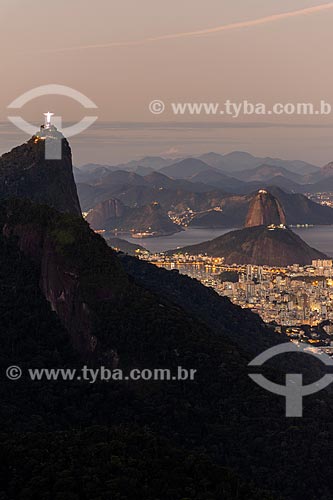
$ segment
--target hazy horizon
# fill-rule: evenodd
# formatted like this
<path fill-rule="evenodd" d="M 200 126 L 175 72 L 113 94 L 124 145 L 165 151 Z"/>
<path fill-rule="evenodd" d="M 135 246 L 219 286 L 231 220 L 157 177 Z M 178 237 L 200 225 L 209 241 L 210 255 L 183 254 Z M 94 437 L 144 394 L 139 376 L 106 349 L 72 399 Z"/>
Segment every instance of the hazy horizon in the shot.
<path fill-rule="evenodd" d="M 173 102 L 224 102 L 227 98 L 237 102 L 245 100 L 271 105 L 276 102 L 318 102 L 323 99 L 333 105 L 333 74 L 330 67 L 329 50 L 332 40 L 333 3 L 310 0 L 291 0 L 286 5 L 270 0 L 255 0 L 249 4 L 239 1 L 208 0 L 204 5 L 195 6 L 191 0 L 164 4 L 151 0 L 143 0 L 139 3 L 97 0 L 93 3 L 83 0 L 79 4 L 66 2 L 27 4 L 14 0 L 3 0 L 1 7 L 3 25 L 0 34 L 0 48 L 3 76 L 0 97 L 0 153 L 6 152 L 28 138 L 7 121 L 9 103 L 25 92 L 40 85 L 56 83 L 68 86 L 85 94 L 97 104 L 99 120 L 88 131 L 70 139 L 76 165 L 90 162 L 114 164 L 153 155 L 166 156 L 170 153 L 180 156 L 197 155 L 211 151 L 224 154 L 236 150 L 246 151 L 254 155 L 303 160 L 321 166 L 333 160 L 332 140 L 333 116 L 242 116 L 237 119 L 211 116 L 174 116 L 169 109 L 161 116 L 149 113 L 148 106 L 153 99 L 161 99 L 168 105 Z M 24 106 L 21 113 L 24 118 L 37 126 L 42 122 L 42 113 L 48 109 L 63 117 L 64 121 L 74 123 L 86 114 L 78 104 L 59 96 L 37 98 Z"/>

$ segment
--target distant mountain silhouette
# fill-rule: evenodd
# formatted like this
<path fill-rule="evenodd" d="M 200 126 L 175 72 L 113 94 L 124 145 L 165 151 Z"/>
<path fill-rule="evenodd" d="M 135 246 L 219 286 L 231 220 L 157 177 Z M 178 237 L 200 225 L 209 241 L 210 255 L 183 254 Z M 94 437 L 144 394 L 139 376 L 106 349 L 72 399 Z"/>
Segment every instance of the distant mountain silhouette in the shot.
<path fill-rule="evenodd" d="M 302 183 L 304 176 L 290 171 L 285 168 L 281 166 L 277 166 L 271 165 L 263 164 L 251 169 L 244 170 L 239 172 L 237 171 L 233 174 L 236 178 L 246 182 L 250 182 L 257 181 L 261 182 L 272 181 L 275 177 L 279 176 L 298 184 Z"/>
<path fill-rule="evenodd" d="M 237 171 L 251 170 L 263 164 L 278 167 L 282 167 L 290 171 L 301 175 L 310 174 L 317 172 L 321 169 L 307 162 L 295 160 L 296 161 L 284 160 L 278 158 L 262 157 L 256 157 L 246 152 L 239 151 L 235 151 L 224 155 L 218 155 L 215 153 L 210 153 L 199 156 L 199 158 L 211 166 L 232 175 Z"/>
<path fill-rule="evenodd" d="M 166 166 L 161 169 L 160 168 L 160 172 L 172 178 L 181 179 L 188 179 L 200 173 L 210 171 L 214 173 L 215 169 L 211 167 L 204 162 L 199 159 L 193 158 L 187 158 L 171 165 Z"/>
<path fill-rule="evenodd" d="M 146 168 L 154 170 L 158 170 L 166 166 L 171 165 L 184 158 L 179 158 L 178 160 L 174 158 L 165 158 L 157 156 L 148 156 L 138 160 L 133 160 L 126 163 L 123 163 L 116 165 L 117 169 L 132 171 L 136 171 L 140 167 Z"/>
<path fill-rule="evenodd" d="M 247 184 L 240 180 L 230 176 L 218 171 L 208 169 L 192 176 L 189 180 L 192 182 L 201 182 L 205 184 L 210 186 L 215 189 L 218 188 L 223 190 L 223 191 L 235 193 L 242 192 L 247 190 Z"/>
<path fill-rule="evenodd" d="M 316 203 L 301 194 L 289 193 L 277 186 L 259 182 L 246 183 L 229 177 L 216 171 L 199 173 L 190 180 L 170 178 L 160 172 L 154 172 L 143 177 L 136 174 L 123 171 L 116 171 L 108 174 L 106 179 L 94 186 L 83 183 L 79 183 L 77 187 L 82 207 L 86 211 L 94 207 L 100 202 L 115 198 L 121 200 L 125 205 L 133 207 L 143 206 L 157 201 L 165 211 L 173 210 L 181 212 L 189 208 L 196 214 L 193 219 L 201 218 L 200 226 L 204 221 L 204 212 L 208 212 L 218 207 L 223 210 L 223 217 L 213 215 L 215 223 L 219 218 L 222 224 L 231 227 L 243 226 L 248 208 L 251 201 L 258 189 L 264 188 L 278 198 L 285 212 L 287 224 L 333 224 L 333 209 Z M 234 182 L 247 186 L 246 193 L 232 194 L 219 187 L 219 179 L 225 188 L 227 183 Z M 215 224 L 210 224 L 206 227 L 219 227 Z M 329 185 L 330 179 L 327 179 L 326 189 Z M 287 183 L 292 184 L 290 180 L 284 179 Z M 211 184 L 204 184 L 205 180 Z M 192 182 L 194 179 L 201 182 Z M 279 175 L 274 179 L 280 179 Z"/>
<path fill-rule="evenodd" d="M 133 185 L 137 186 L 146 185 L 146 181 L 145 181 L 144 177 L 134 172 L 130 172 L 122 170 L 117 170 L 107 174 L 107 175 L 102 178 L 99 182 L 95 183 L 96 186 L 101 185 L 104 189 L 110 186 L 112 187 L 117 186 L 124 186 Z"/>
<path fill-rule="evenodd" d="M 89 212 L 86 218 L 91 227 L 96 230 L 109 230 L 122 232 L 145 233 L 145 232 L 152 233 L 156 236 L 168 235 L 176 233 L 184 230 L 180 226 L 172 222 L 166 213 L 157 202 L 144 206 L 135 208 L 127 207 L 120 200 L 112 199 L 100 203 Z"/>
<path fill-rule="evenodd" d="M 153 187 L 160 190 L 161 188 L 166 189 L 170 189 L 175 191 L 180 190 L 185 190 L 191 192 L 207 192 L 211 190 L 210 186 L 205 183 L 200 181 L 200 179 L 196 180 L 194 175 L 190 180 L 182 179 L 175 179 L 171 178 L 160 172 L 152 172 L 144 177 L 147 183 Z"/>
<path fill-rule="evenodd" d="M 313 184 L 309 184 L 305 185 L 302 186 L 302 192 L 307 193 L 329 192 L 333 192 L 333 175 L 331 176 L 325 176 L 318 181 Z"/>
<path fill-rule="evenodd" d="M 282 175 L 276 175 L 264 181 L 253 181 L 246 184 L 246 191 L 244 192 L 249 192 L 249 188 L 252 186 L 253 189 L 257 189 L 261 187 L 268 188 L 268 189 L 273 186 L 281 189 L 289 193 L 303 193 L 303 185 L 297 183 L 287 178 Z"/>

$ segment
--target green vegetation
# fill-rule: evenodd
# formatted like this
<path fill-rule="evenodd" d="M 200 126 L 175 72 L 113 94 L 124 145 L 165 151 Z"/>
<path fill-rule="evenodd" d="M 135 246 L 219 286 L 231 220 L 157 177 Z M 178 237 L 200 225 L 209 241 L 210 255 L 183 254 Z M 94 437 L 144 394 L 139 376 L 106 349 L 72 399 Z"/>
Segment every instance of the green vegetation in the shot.
<path fill-rule="evenodd" d="M 227 500 L 268 500 L 273 498 L 263 491 L 243 483 L 229 470 L 215 464 L 201 453 L 189 454 L 182 450 L 172 447 L 167 440 L 157 437 L 149 431 L 135 429 L 134 425 L 130 430 L 123 426 L 110 428 L 95 426 L 82 431 L 24 434 L 19 444 L 15 436 L 0 435 L 1 459 L 0 472 L 7 473 L 4 462 L 9 459 L 16 472 L 8 479 L 7 491 L 14 499 L 18 490 L 24 500 L 43 500 L 51 498 L 57 500 L 154 500 L 158 499 L 173 500 L 213 500 L 220 498 Z M 26 449 L 26 454 L 22 456 L 21 449 Z M 4 499 L 6 493 L 0 491 Z"/>
<path fill-rule="evenodd" d="M 269 332 L 255 316 L 234 306 L 194 280 L 161 270 L 126 256 L 119 259 L 102 238 L 92 232 L 83 220 L 24 202 L 3 202 L 0 212 L 0 224 L 4 230 L 0 237 L 0 339 L 1 343 L 0 372 L 4 373 L 9 365 L 20 364 L 25 375 L 16 383 L 0 377 L 1 404 L 0 413 L 1 473 L 0 500 L 133 500 L 261 500 L 270 499 L 307 500 L 330 498 L 330 484 L 333 470 L 328 457 L 332 450 L 331 427 L 332 403 L 324 391 L 306 399 L 305 418 L 296 422 L 284 418 L 284 401 L 254 385 L 248 376 L 248 363 L 252 356 L 247 350 L 253 339 L 257 348 L 270 342 Z M 52 368 L 106 365 L 110 351 L 117 351 L 121 368 L 185 367 L 198 369 L 194 382 L 141 382 L 136 383 L 32 382 L 26 375 L 26 368 L 48 367 Z M 45 269 L 45 256 L 56 265 L 56 278 L 64 274 L 74 280 L 77 301 L 87 303 L 98 348 L 90 356 L 74 351 L 69 334 L 42 294 L 40 285 Z M 30 258 L 18 249 L 18 243 L 30 251 Z M 282 383 L 285 372 L 276 371 Z"/>

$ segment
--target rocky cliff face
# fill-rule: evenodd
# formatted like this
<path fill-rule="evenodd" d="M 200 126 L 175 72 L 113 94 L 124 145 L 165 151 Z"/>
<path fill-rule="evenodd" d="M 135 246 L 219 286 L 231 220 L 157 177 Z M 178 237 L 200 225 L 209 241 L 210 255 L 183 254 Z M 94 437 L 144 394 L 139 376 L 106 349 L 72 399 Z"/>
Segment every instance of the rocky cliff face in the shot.
<path fill-rule="evenodd" d="M 93 209 L 89 213 L 86 219 L 93 229 L 105 229 L 109 226 L 109 221 L 123 217 L 126 211 L 125 205 L 120 201 L 116 199 L 110 199 L 100 203 Z"/>
<path fill-rule="evenodd" d="M 71 336 L 72 343 L 75 349 L 85 355 L 94 352 L 96 345 L 96 339 L 92 334 L 92 328 L 90 318 L 90 313 L 88 305 L 80 299 L 79 290 L 79 277 L 77 273 L 68 269 L 64 263 L 56 248 L 55 242 L 39 227 L 33 224 L 11 226 L 10 224 L 6 224 L 3 228 L 3 235 L 7 238 L 17 238 L 20 250 L 27 256 L 32 259 L 39 268 L 40 276 L 40 288 L 52 309 L 56 313 Z"/>
<path fill-rule="evenodd" d="M 155 236 L 173 234 L 182 230 L 182 227 L 172 222 L 168 215 L 158 202 L 154 202 L 148 205 L 134 208 L 126 206 L 120 201 L 116 199 L 111 199 L 100 203 L 89 212 L 86 219 L 92 228 L 96 230 L 116 230 L 129 233 L 154 233 Z"/>
<path fill-rule="evenodd" d="M 45 153 L 46 141 L 40 136 L 34 136 L 26 143 L 3 155 L 0 159 L 0 198 L 25 198 L 41 204 L 46 204 L 63 212 L 81 216 L 81 211 L 74 179 L 73 172 L 71 149 L 66 139 L 55 130 L 51 132 L 57 136 L 54 138 L 62 142 L 62 154 L 60 160 L 45 160 Z"/>
<path fill-rule="evenodd" d="M 286 224 L 286 217 L 283 209 L 277 198 L 262 188 L 253 199 L 250 204 L 245 223 L 245 227 L 249 227 L 274 224 L 275 225 Z"/>
<path fill-rule="evenodd" d="M 319 498 L 330 498 L 329 486 L 316 474 L 309 474 L 299 456 L 315 450 L 308 460 L 331 477 L 330 462 L 322 460 L 322 450 L 328 448 L 331 437 L 331 401 L 325 394 L 307 404 L 300 433 L 285 420 L 284 401 L 254 385 L 248 376 L 251 356 L 243 350 L 249 344 L 261 353 L 270 336 L 256 315 L 235 306 L 198 282 L 135 260 L 127 265 L 128 276 L 115 254 L 98 235 L 94 234 L 83 220 L 25 200 L 1 201 L 0 214 L 0 291 L 2 295 L 1 354 L 0 365 L 2 374 L 13 362 L 24 368 L 24 375 L 18 383 L 1 377 L 1 439 L 6 477 L 0 498 L 51 498 L 56 490 L 62 498 L 135 498 L 157 499 L 182 498 L 189 494 L 194 498 L 221 498 L 221 491 L 229 498 L 256 500 L 267 498 Z M 61 347 L 62 339 L 55 341 L 61 326 L 54 318 L 61 320 L 75 345 L 85 357 L 94 357 L 104 365 L 129 369 L 184 368 L 197 370 L 195 381 L 178 380 L 88 384 L 75 380 L 70 383 L 43 381 L 32 383 L 25 372 L 28 367 L 73 367 L 73 362 Z M 253 482 L 273 490 L 273 496 L 256 488 L 254 495 L 246 484 L 231 477 L 230 464 Z M 51 313 L 39 296 L 38 282 L 56 315 Z M 114 454 L 117 445 L 116 467 L 105 464 L 105 456 Z M 76 480 L 78 467 L 95 482 Z M 286 371 L 281 368 L 273 379 L 283 380 Z M 167 462 L 156 464 L 156 456 L 167 457 Z M 134 469 L 136 473 L 132 482 L 127 479 Z M 239 348 L 231 340 L 237 335 Z M 297 373 L 305 372 L 294 363 Z M 255 231 L 259 228 L 247 228 L 244 232 Z M 320 378 L 311 373 L 311 381 Z M 323 432 L 317 433 L 319 421 Z M 57 469 L 50 479 L 50 469 Z M 67 463 L 75 464 L 69 471 Z M 176 449 L 171 454 L 169 444 Z M 124 434 L 131 436 L 123 441 Z"/>
<path fill-rule="evenodd" d="M 98 341 L 98 329 L 96 325 L 96 303 L 115 301 L 118 292 L 127 288 L 127 277 L 113 253 L 102 239 L 89 230 L 88 225 L 81 219 L 71 216 L 63 215 L 47 207 L 34 205 L 26 201 L 16 200 L 14 201 L 2 202 L 0 223 L 2 235 L 8 240 L 16 241 L 20 251 L 34 262 L 39 276 L 39 286 L 44 296 L 67 330 L 71 338 L 72 345 L 84 357 L 101 357 L 114 366 L 117 362 L 116 352 L 105 344 L 101 347 Z M 104 264 L 97 260 L 100 255 L 108 261 Z"/>

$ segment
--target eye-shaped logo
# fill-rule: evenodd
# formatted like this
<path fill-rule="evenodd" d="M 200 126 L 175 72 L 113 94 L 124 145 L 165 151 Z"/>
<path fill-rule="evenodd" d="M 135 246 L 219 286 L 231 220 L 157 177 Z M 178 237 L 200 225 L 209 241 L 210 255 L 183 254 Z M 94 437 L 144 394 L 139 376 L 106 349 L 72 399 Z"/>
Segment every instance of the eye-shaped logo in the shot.
<path fill-rule="evenodd" d="M 98 116 L 86 116 L 74 125 L 66 128 L 62 128 L 62 117 L 53 115 L 53 113 L 45 113 L 46 119 L 45 125 L 41 129 L 40 138 L 46 141 L 45 154 L 46 159 L 61 159 L 61 134 L 68 138 L 79 134 L 87 129 L 97 120 Z M 30 90 L 20 96 L 8 105 L 8 109 L 21 109 L 25 104 L 38 97 L 49 95 L 57 95 L 69 97 L 78 102 L 86 109 L 96 109 L 97 105 L 86 96 L 80 92 L 76 90 L 66 86 L 55 84 L 40 86 Z M 36 127 L 19 116 L 8 116 L 8 119 L 19 129 L 31 136 L 36 134 Z"/>
<path fill-rule="evenodd" d="M 266 378 L 261 374 L 249 374 L 249 377 L 253 380 L 260 386 L 268 391 L 276 394 L 285 396 L 286 400 L 286 417 L 302 417 L 303 413 L 303 397 L 320 391 L 328 386 L 333 380 L 333 374 L 326 374 L 316 382 L 307 385 L 303 385 L 303 374 L 289 373 L 286 376 L 286 385 L 280 385 L 272 382 Z M 260 366 L 268 360 L 277 355 L 292 352 L 302 353 L 311 355 L 322 361 L 327 366 L 333 366 L 333 359 L 326 354 L 319 351 L 315 348 L 306 348 L 304 345 L 288 342 L 273 347 L 263 352 L 249 363 L 249 366 Z"/>

